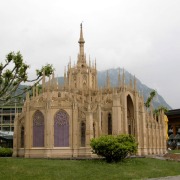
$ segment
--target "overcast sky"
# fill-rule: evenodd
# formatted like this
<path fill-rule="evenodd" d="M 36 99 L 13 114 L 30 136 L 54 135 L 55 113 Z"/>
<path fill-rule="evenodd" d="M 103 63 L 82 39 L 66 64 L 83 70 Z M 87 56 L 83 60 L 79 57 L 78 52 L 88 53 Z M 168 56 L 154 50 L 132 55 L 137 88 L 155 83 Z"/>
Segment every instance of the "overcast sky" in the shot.
<path fill-rule="evenodd" d="M 98 70 L 104 70 L 110 68 L 123 67 L 142 81 L 146 85 L 157 90 L 172 108 L 180 108 L 180 0 L 91 0 L 87 1 L 83 0 L 6 0 L 0 0 L 0 58 L 2 62 L 6 54 L 12 51 L 20 51 L 26 62 L 31 65 L 31 75 L 35 74 L 35 70 L 48 63 L 52 63 L 56 70 L 56 75 L 62 76 L 64 72 L 64 67 L 68 64 L 70 55 L 73 63 L 76 62 L 79 49 L 78 42 L 79 36 L 80 24 L 83 20 L 83 29 L 85 42 L 85 51 L 88 58 L 90 54 L 91 61 L 96 58 Z"/>

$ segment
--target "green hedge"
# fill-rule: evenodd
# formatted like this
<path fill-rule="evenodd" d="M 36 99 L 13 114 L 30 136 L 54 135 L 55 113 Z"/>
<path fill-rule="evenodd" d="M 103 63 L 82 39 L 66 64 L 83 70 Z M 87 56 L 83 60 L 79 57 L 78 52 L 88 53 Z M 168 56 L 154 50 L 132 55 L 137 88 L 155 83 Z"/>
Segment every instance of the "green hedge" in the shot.
<path fill-rule="evenodd" d="M 126 158 L 128 154 L 133 154 L 137 152 L 137 149 L 138 145 L 133 136 L 129 135 L 121 134 L 123 135 L 114 136 L 110 135 L 102 136 L 101 137 L 92 139 L 90 144 L 93 150 L 93 154 L 94 153 L 103 157 L 105 157 L 106 161 L 109 162 L 116 162 L 121 161 L 125 158 Z"/>
<path fill-rule="evenodd" d="M 14 151 L 10 148 L 0 148 L 0 157 L 11 157 L 13 152 Z"/>

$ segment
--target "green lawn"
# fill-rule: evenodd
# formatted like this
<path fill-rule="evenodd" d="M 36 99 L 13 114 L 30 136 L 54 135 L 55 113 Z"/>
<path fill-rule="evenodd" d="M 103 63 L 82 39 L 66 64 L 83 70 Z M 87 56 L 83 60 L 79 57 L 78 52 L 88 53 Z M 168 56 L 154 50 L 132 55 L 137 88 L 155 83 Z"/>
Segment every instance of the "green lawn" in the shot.
<path fill-rule="evenodd" d="M 56 180 L 56 179 L 60 180 L 67 179 L 94 179 L 92 180 L 101 179 L 105 180 L 114 179 L 124 179 L 122 180 L 129 179 L 143 179 L 147 178 L 167 176 L 180 175 L 179 166 L 180 168 L 180 163 L 172 161 L 167 161 L 154 159 L 142 158 L 135 158 L 124 160 L 126 161 L 122 163 L 118 163 L 108 164 L 102 160 L 61 160 L 55 159 L 57 160 L 47 159 L 35 159 L 13 158 L 0 158 L 0 180 L 9 180 L 13 179 L 14 180 L 18 179 L 27 180 L 36 180 L 40 179 L 44 180 L 49 179 Z"/>
<path fill-rule="evenodd" d="M 180 150 L 171 150 L 169 151 L 168 152 L 168 153 L 173 154 L 177 153 L 180 154 Z"/>

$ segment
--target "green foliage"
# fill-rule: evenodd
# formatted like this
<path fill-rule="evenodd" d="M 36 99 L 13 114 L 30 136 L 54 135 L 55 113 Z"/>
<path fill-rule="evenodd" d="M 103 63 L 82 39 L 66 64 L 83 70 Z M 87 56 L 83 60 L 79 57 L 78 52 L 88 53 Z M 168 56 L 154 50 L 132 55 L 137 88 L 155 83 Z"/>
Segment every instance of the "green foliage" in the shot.
<path fill-rule="evenodd" d="M 151 93 L 150 91 L 150 95 L 145 103 L 145 105 L 148 109 L 150 107 L 150 103 L 151 103 L 156 94 L 156 91 L 154 89 Z"/>
<path fill-rule="evenodd" d="M 11 157 L 13 152 L 14 151 L 10 148 L 0 148 L 0 157 Z"/>
<path fill-rule="evenodd" d="M 180 150 L 178 149 L 179 150 L 175 149 L 177 150 L 169 150 L 168 153 L 173 154 L 180 154 Z"/>
<path fill-rule="evenodd" d="M 168 112 L 168 108 L 163 106 L 159 106 L 158 109 L 159 110 L 163 110 L 164 112 Z"/>
<path fill-rule="evenodd" d="M 134 137 L 130 135 L 126 135 L 122 134 L 123 135 L 114 136 L 110 135 L 104 136 L 102 136 L 98 138 L 94 138 L 92 139 L 90 144 L 93 150 L 93 154 L 94 153 L 103 157 L 105 157 L 106 161 L 109 162 L 116 162 L 121 161 L 125 158 L 126 158 L 128 154 L 132 154 L 136 153 L 138 145 L 137 144 Z"/>
<path fill-rule="evenodd" d="M 168 112 L 168 108 L 163 106 L 160 106 L 156 109 L 155 109 L 153 113 L 157 115 L 159 115 L 159 113 L 162 109 L 165 113 Z"/>
<path fill-rule="evenodd" d="M 53 68 L 51 64 L 46 64 L 48 65 L 44 66 L 39 70 L 36 70 L 37 77 L 38 76 L 42 76 L 43 74 L 43 72 L 46 74 L 44 75 L 49 77 L 53 72 Z"/>
<path fill-rule="evenodd" d="M 154 89 L 151 93 L 150 91 L 150 94 L 146 102 L 145 101 L 145 105 L 148 109 L 150 106 L 150 104 L 155 96 L 156 96 L 156 92 Z M 153 113 L 157 115 L 159 114 L 160 110 L 164 110 L 162 111 L 167 112 L 168 110 L 168 108 L 163 106 L 160 106 L 156 109 L 155 109 Z"/>
<path fill-rule="evenodd" d="M 52 74 L 54 69 L 53 69 L 52 65 L 48 64 L 47 65 L 42 67 L 40 70 L 36 70 L 36 75 L 38 76 L 34 79 L 30 80 L 28 77 L 28 72 L 27 72 L 30 67 L 30 66 L 25 63 L 23 59 L 23 57 L 20 52 L 14 53 L 15 52 L 10 52 L 6 57 L 5 61 L 4 63 L 0 63 L 0 103 L 3 104 L 9 103 L 9 101 L 13 101 L 16 98 L 23 95 L 26 92 L 32 89 L 33 86 L 38 84 L 41 79 L 42 79 L 43 73 L 44 71 L 45 76 L 49 76 L 48 77 Z M 28 89 L 24 90 L 22 90 L 20 94 L 15 94 L 16 90 L 20 87 L 18 86 L 23 82 L 31 82 L 32 84 Z"/>

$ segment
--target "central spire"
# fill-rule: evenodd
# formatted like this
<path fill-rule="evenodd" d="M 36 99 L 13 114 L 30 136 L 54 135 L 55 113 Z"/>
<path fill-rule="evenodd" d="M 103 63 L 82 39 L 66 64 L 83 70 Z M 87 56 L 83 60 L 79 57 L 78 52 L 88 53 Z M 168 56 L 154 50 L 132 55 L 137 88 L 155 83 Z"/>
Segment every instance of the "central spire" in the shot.
<path fill-rule="evenodd" d="M 82 23 L 80 25 L 80 37 L 78 42 L 81 46 L 81 43 L 83 46 L 85 42 L 83 36 Z"/>
<path fill-rule="evenodd" d="M 83 35 L 82 22 L 80 25 L 80 37 L 78 42 L 79 44 L 79 50 L 78 61 L 79 65 L 81 63 L 85 63 L 86 62 L 84 52 L 84 45 L 85 41 L 84 40 Z"/>

